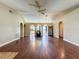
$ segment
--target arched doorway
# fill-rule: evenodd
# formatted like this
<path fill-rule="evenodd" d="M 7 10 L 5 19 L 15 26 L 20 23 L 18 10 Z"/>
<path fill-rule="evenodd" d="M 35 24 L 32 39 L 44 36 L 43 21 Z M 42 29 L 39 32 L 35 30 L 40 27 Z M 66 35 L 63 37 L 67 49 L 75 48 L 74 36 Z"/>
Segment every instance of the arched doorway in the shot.
<path fill-rule="evenodd" d="M 22 23 L 20 23 L 20 36 L 21 38 L 24 37 L 24 24 Z"/>
<path fill-rule="evenodd" d="M 63 38 L 63 22 L 61 20 L 59 23 L 59 38 Z"/>
<path fill-rule="evenodd" d="M 51 26 L 48 26 L 48 36 L 54 37 L 52 36 L 54 36 L 53 31 L 53 25 L 49 25 Z"/>

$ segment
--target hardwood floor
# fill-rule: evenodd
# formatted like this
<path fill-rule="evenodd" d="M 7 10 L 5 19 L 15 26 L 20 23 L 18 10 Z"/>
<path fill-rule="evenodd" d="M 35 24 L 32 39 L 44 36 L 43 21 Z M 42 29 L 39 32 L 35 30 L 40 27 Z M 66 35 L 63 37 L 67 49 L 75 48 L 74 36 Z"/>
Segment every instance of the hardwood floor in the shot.
<path fill-rule="evenodd" d="M 22 38 L 7 45 L 0 48 L 0 52 L 19 52 L 18 55 L 13 59 L 79 59 L 79 55 L 78 57 L 79 53 L 79 47 L 77 47 L 69 43 L 64 41 L 64 43 L 61 37 L 60 39 L 49 37 L 38 38 L 32 37 L 25 37 L 23 38 Z"/>
<path fill-rule="evenodd" d="M 64 46 L 65 50 L 65 59 L 79 59 L 79 46 L 76 46 L 70 43 L 65 41 L 64 43 L 65 47 Z"/>

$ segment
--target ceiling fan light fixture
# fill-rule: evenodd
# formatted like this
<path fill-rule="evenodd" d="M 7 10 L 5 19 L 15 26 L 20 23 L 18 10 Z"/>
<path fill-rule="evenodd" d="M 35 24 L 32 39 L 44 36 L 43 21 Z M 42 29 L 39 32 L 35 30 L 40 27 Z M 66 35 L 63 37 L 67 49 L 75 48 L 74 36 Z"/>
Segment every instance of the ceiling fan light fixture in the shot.
<path fill-rule="evenodd" d="M 40 1 L 35 0 L 35 4 L 30 4 L 30 6 L 33 6 L 38 9 L 37 11 L 43 15 L 45 15 L 47 9 L 46 8 L 42 8 L 42 7 L 39 2 Z"/>

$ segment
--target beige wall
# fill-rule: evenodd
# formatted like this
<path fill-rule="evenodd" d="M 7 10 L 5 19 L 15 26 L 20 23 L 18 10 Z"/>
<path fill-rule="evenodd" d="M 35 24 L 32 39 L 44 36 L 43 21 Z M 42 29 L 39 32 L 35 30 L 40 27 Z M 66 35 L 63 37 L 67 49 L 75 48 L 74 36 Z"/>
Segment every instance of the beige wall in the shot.
<path fill-rule="evenodd" d="M 64 24 L 64 39 L 76 44 L 79 45 L 79 8 L 75 10 L 71 13 L 63 17 L 65 18 L 63 18 Z"/>
<path fill-rule="evenodd" d="M 59 34 L 58 33 L 58 29 L 57 25 L 58 27 L 58 22 L 61 21 L 63 21 L 64 25 L 64 40 L 68 41 L 79 46 L 79 8 L 70 13 L 66 15 L 59 19 L 58 20 L 60 21 L 55 22 L 54 26 L 55 28 L 54 27 L 55 31 L 55 35 L 57 38 Z"/>
<path fill-rule="evenodd" d="M 0 5 L 0 45 L 15 39 L 18 38 L 19 38 L 20 34 L 20 22 L 23 22 L 21 18 L 19 16 L 14 10 L 13 13 L 9 13 L 9 10 L 12 10 L 6 6 L 5 6 L 1 4 Z"/>

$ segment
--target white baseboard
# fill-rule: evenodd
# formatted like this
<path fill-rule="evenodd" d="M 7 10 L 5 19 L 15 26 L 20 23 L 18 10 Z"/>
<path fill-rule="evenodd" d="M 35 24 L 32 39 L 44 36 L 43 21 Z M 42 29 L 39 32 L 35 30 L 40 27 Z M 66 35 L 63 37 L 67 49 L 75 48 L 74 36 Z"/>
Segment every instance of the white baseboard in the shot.
<path fill-rule="evenodd" d="M 4 46 L 10 43 L 19 39 L 21 38 L 17 38 L 15 39 L 14 39 L 5 43 L 1 44 L 0 47 Z"/>
<path fill-rule="evenodd" d="M 79 44 L 78 44 L 74 42 L 72 42 L 68 40 L 64 39 L 64 41 L 66 41 L 74 45 L 79 46 Z"/>

